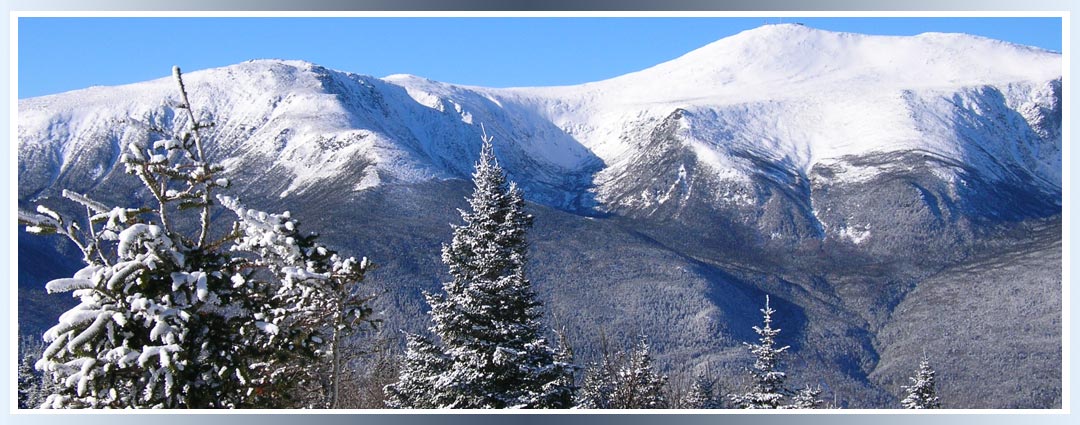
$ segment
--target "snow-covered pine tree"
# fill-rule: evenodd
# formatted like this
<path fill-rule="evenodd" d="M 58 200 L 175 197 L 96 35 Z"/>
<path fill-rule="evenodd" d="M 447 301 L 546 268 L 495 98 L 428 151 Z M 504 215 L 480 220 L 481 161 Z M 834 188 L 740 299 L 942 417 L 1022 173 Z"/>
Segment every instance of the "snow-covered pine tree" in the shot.
<path fill-rule="evenodd" d="M 580 368 L 575 364 L 574 357 L 574 352 L 565 328 L 556 328 L 556 345 L 554 348 L 554 359 L 556 363 L 561 363 L 570 369 L 561 374 L 559 379 L 551 384 L 554 386 L 568 388 L 570 393 L 570 403 L 568 407 L 573 407 L 574 403 L 574 396 L 578 390 L 576 383 L 576 375 Z"/>
<path fill-rule="evenodd" d="M 689 389 L 681 401 L 682 408 L 689 409 L 717 409 L 721 408 L 720 400 L 717 397 L 714 387 L 714 381 L 710 379 L 704 374 L 699 374 L 694 379 Z"/>
<path fill-rule="evenodd" d="M 43 400 L 41 400 L 41 378 L 36 372 L 33 366 L 38 356 L 35 354 L 28 355 L 21 353 L 17 371 L 17 386 L 18 408 L 22 409 L 33 408 L 39 406 Z"/>
<path fill-rule="evenodd" d="M 731 395 L 731 399 L 739 408 L 752 409 L 772 409 L 781 408 L 784 397 L 789 392 L 785 386 L 786 374 L 778 369 L 780 356 L 790 347 L 777 347 L 775 339 L 781 330 L 771 328 L 771 315 L 776 312 L 769 305 L 769 297 L 766 295 L 766 307 L 760 311 L 764 314 L 764 327 L 752 327 L 759 336 L 759 344 L 746 344 L 755 358 L 754 367 L 750 370 L 751 378 L 750 387 L 746 393 Z"/>
<path fill-rule="evenodd" d="M 439 380 L 450 368 L 450 359 L 430 340 L 422 335 L 412 334 L 406 334 L 406 351 L 402 360 L 397 382 L 386 386 L 384 390 L 386 397 L 386 407 L 398 409 L 408 408 L 413 409 L 433 409 L 443 407 L 446 403 L 446 398 L 439 393 Z"/>
<path fill-rule="evenodd" d="M 931 366 L 928 358 L 924 357 L 920 362 L 919 367 L 914 376 L 909 378 L 912 382 L 912 385 L 903 387 L 906 393 L 905 398 L 901 401 L 901 405 L 907 409 L 937 409 L 941 408 L 939 397 L 936 395 L 935 380 L 936 373 Z"/>
<path fill-rule="evenodd" d="M 20 334 L 18 341 L 19 362 L 17 372 L 17 396 L 18 408 L 23 409 L 38 408 L 52 391 L 52 383 L 33 367 L 45 347 L 40 338 L 34 338 Z"/>
<path fill-rule="evenodd" d="M 237 216 L 231 250 L 236 255 L 229 264 L 235 271 L 230 279 L 236 289 L 245 290 L 244 307 L 253 316 L 258 332 L 249 332 L 246 344 L 262 351 L 254 357 L 266 357 L 252 369 L 260 374 L 251 381 L 257 386 L 249 402 L 255 406 L 290 406 L 310 408 L 336 408 L 344 360 L 340 356 L 345 340 L 362 326 L 376 324 L 370 318 L 372 311 L 368 304 L 372 296 L 362 293 L 360 286 L 366 272 L 373 267 L 366 259 L 345 258 L 317 243 L 317 235 L 301 233 L 299 224 L 289 213 L 273 214 L 246 208 L 233 198 L 219 196 L 220 203 Z"/>
<path fill-rule="evenodd" d="M 668 377 L 656 373 L 653 369 L 650 347 L 645 336 L 641 335 L 635 348 L 628 354 L 621 352 L 614 354 L 605 354 L 602 364 L 594 364 L 587 372 L 577 398 L 577 408 L 586 409 L 660 409 L 669 407 L 664 392 Z"/>
<path fill-rule="evenodd" d="M 617 385 L 613 395 L 613 408 L 626 409 L 660 409 L 668 407 L 664 393 L 667 377 L 656 373 L 653 369 L 653 363 L 649 345 L 645 335 L 641 335 L 637 345 L 630 355 L 627 363 L 619 372 Z"/>
<path fill-rule="evenodd" d="M 820 400 L 821 390 L 820 388 L 814 388 L 808 385 L 796 391 L 792 398 L 792 403 L 784 408 L 797 409 L 816 409 L 822 406 L 823 402 Z"/>
<path fill-rule="evenodd" d="M 611 363 L 609 357 L 605 356 L 603 363 L 592 363 L 587 369 L 580 388 L 576 394 L 575 407 L 581 409 L 607 409 L 612 408 L 611 397 L 615 390 L 614 367 Z"/>
<path fill-rule="evenodd" d="M 469 200 L 470 211 L 460 211 L 464 225 L 454 226 L 451 244 L 443 246 L 442 258 L 454 279 L 443 284 L 444 294 L 426 294 L 433 323 L 431 330 L 440 340 L 450 366 L 437 378 L 435 392 L 440 396 L 439 407 L 450 408 L 568 408 L 572 404 L 573 388 L 565 384 L 574 371 L 572 365 L 556 360 L 556 354 L 540 333 L 540 304 L 524 272 L 527 256 L 526 232 L 533 218 L 524 212 L 524 201 L 521 190 L 507 179 L 494 154 L 491 139 L 485 135 L 473 178 L 475 189 Z"/>
<path fill-rule="evenodd" d="M 71 292 L 81 303 L 63 315 L 44 337 L 49 344 L 35 366 L 57 384 L 57 391 L 49 396 L 42 407 L 124 408 L 129 407 L 200 408 L 227 407 L 299 407 L 291 396 L 332 349 L 332 335 L 368 318 L 367 298 L 357 295 L 356 287 L 367 267 L 366 260 L 345 259 L 314 243 L 314 237 L 302 237 L 287 213 L 278 215 L 243 209 L 236 200 L 216 197 L 240 218 L 216 240 L 209 219 L 215 213 L 213 192 L 229 183 L 218 175 L 224 168 L 205 159 L 202 131 L 212 126 L 196 120 L 178 67 L 173 69 L 181 96 L 179 120 L 187 118 L 187 130 L 152 143 L 132 142 L 119 159 L 126 172 L 137 177 L 155 202 L 149 206 L 111 208 L 80 193 L 64 191 L 63 196 L 86 209 L 87 221 L 70 220 L 41 205 L 36 213 L 20 212 L 19 221 L 32 233 L 60 233 L 80 247 L 86 266 L 70 278 L 53 280 L 46 285 L 48 292 Z"/>

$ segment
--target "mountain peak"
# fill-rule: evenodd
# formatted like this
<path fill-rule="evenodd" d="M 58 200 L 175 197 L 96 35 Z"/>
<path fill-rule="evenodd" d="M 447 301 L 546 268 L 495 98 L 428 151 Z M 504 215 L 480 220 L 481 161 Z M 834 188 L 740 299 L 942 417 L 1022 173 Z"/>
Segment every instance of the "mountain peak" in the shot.
<path fill-rule="evenodd" d="M 748 30 L 719 40 L 672 60 L 647 69 L 592 85 L 591 90 L 617 88 L 623 97 L 635 103 L 695 104 L 704 101 L 741 102 L 792 97 L 830 96 L 837 91 L 897 91 L 913 89 L 952 89 L 990 84 L 1007 84 L 1019 82 L 1042 82 L 1059 78 L 1062 74 L 1061 54 L 965 34 L 928 33 L 917 36 L 883 36 L 828 31 L 797 24 L 771 24 Z"/>

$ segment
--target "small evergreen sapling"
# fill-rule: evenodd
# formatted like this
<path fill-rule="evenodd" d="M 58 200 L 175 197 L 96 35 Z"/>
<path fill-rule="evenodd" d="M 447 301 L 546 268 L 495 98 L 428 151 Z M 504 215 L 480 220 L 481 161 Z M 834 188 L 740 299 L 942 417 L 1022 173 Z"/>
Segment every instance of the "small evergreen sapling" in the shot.
<path fill-rule="evenodd" d="M 924 357 L 920 362 L 919 367 L 914 376 L 909 378 L 912 382 L 912 385 L 903 387 L 906 393 L 901 405 L 906 409 L 937 409 L 941 408 L 939 397 L 936 395 L 935 380 L 936 373 L 931 366 L 928 358 Z"/>
<path fill-rule="evenodd" d="M 588 409 L 660 409 L 669 407 L 664 392 L 668 377 L 654 372 L 650 347 L 645 336 L 641 335 L 637 345 L 629 354 L 619 353 L 612 355 L 605 355 L 602 363 L 593 365 L 587 372 L 577 399 L 577 408 Z"/>
<path fill-rule="evenodd" d="M 716 395 L 714 382 L 703 374 L 699 374 L 695 378 L 686 394 L 681 401 L 682 408 L 689 409 L 717 409 L 721 408 L 721 404 Z"/>
<path fill-rule="evenodd" d="M 746 344 L 751 352 L 755 357 L 755 362 L 750 372 L 752 381 L 749 390 L 745 393 L 730 396 L 732 400 L 739 408 L 752 409 L 775 409 L 783 407 L 784 396 L 790 392 L 785 386 L 786 374 L 778 369 L 780 357 L 789 347 L 777 347 L 775 339 L 781 330 L 771 328 L 772 314 L 776 312 L 769 305 L 769 298 L 767 295 L 765 309 L 760 310 L 764 316 L 764 326 L 753 328 L 759 336 L 759 344 Z"/>
<path fill-rule="evenodd" d="M 576 396 L 576 408 L 583 409 L 608 409 L 613 408 L 612 397 L 615 391 L 616 384 L 614 367 L 609 356 L 605 356 L 602 363 L 591 363 L 587 369 L 580 388 Z"/>
<path fill-rule="evenodd" d="M 819 408 L 823 405 L 823 401 L 819 400 L 822 390 L 808 385 L 796 391 L 792 398 L 792 403 L 785 408 L 793 409 L 815 409 Z"/>
<path fill-rule="evenodd" d="M 450 368 L 450 360 L 432 341 L 422 335 L 406 334 L 406 351 L 403 358 L 397 382 L 385 387 L 386 400 L 386 407 L 398 409 L 406 408 L 421 409 L 434 409 L 443 406 L 446 402 L 445 398 L 440 396 L 438 389 L 442 386 L 438 380 Z"/>

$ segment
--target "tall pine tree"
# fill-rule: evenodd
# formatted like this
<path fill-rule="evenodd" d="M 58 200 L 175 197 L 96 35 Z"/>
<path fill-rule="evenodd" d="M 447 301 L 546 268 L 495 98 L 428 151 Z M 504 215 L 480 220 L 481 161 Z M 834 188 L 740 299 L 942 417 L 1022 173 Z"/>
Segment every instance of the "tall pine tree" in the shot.
<path fill-rule="evenodd" d="M 901 402 L 902 406 L 907 409 L 937 409 L 941 408 L 940 401 L 936 394 L 935 381 L 936 372 L 932 369 L 928 358 L 924 357 L 920 362 L 919 367 L 914 377 L 908 378 L 912 381 L 912 385 L 903 387 L 906 392 L 906 396 Z"/>
<path fill-rule="evenodd" d="M 769 298 L 767 295 L 765 309 L 760 310 L 764 315 L 764 326 L 753 328 L 759 336 L 759 344 L 747 344 L 748 348 L 755 357 L 755 362 L 750 372 L 752 381 L 750 387 L 746 393 L 731 396 L 732 401 L 740 408 L 753 409 L 775 409 L 783 407 L 782 402 L 786 394 L 790 392 L 785 386 L 786 374 L 778 369 L 780 357 L 789 347 L 777 347 L 775 339 L 781 330 L 771 328 L 771 315 L 776 312 L 769 305 Z"/>
<path fill-rule="evenodd" d="M 431 393 L 436 395 L 435 407 L 450 408 L 568 408 L 572 405 L 573 388 L 566 383 L 573 372 L 572 365 L 556 359 L 556 354 L 541 334 L 539 302 L 524 271 L 527 259 L 526 232 L 533 218 L 524 212 L 524 201 L 521 190 L 506 178 L 494 155 L 491 139 L 485 135 L 479 160 L 473 175 L 475 189 L 469 200 L 470 210 L 460 212 L 465 225 L 453 226 L 453 240 L 443 247 L 442 258 L 454 279 L 443 284 L 444 294 L 426 294 L 433 323 L 431 330 L 440 339 L 447 366 L 437 377 L 421 377 L 420 382 L 432 382 Z M 387 388 L 388 392 L 407 392 L 416 379 L 407 361 L 399 382 Z M 422 393 L 404 394 L 398 400 L 407 401 Z M 406 402 L 399 407 L 428 407 Z"/>

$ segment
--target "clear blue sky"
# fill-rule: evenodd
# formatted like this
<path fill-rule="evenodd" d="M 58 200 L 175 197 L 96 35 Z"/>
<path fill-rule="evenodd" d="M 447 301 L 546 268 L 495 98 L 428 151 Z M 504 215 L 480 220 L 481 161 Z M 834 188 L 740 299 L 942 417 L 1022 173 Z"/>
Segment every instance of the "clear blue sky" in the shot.
<path fill-rule="evenodd" d="M 562 85 L 595 81 L 642 69 L 679 56 L 711 42 L 779 18 L 753 18 L 20 18 L 18 33 L 19 98 L 33 97 L 97 85 L 125 84 L 168 76 L 174 63 L 187 71 L 223 66 L 259 58 L 301 59 L 339 70 L 377 76 L 406 73 L 452 83 L 497 87 Z M 799 22 L 822 29 L 873 34 L 912 35 L 924 32 L 964 32 L 1061 52 L 1061 18 L 785 18 L 783 22 Z"/>

